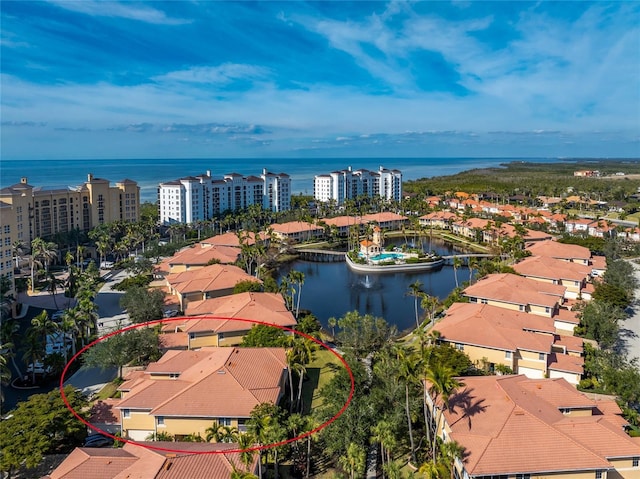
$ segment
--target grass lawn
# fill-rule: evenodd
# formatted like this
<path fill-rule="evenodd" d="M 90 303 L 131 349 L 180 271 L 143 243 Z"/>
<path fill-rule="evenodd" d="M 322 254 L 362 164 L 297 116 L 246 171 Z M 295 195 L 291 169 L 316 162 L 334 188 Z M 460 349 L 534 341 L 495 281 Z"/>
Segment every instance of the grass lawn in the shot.
<path fill-rule="evenodd" d="M 303 385 L 303 395 L 304 413 L 307 414 L 321 405 L 322 401 L 319 396 L 319 392 L 325 384 L 327 384 L 338 370 L 344 367 L 337 357 L 333 353 L 323 348 L 314 353 L 314 359 L 311 363 L 307 365 L 307 378 Z"/>
<path fill-rule="evenodd" d="M 123 381 L 117 379 L 106 384 L 98 393 L 94 398 L 96 400 L 101 400 L 110 398 L 115 397 L 119 397 L 120 393 L 116 390 Z"/>

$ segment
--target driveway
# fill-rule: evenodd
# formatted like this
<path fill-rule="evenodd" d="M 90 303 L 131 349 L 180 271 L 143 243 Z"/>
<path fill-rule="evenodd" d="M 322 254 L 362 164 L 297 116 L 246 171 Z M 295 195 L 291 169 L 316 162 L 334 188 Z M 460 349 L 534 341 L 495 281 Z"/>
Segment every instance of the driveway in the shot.
<path fill-rule="evenodd" d="M 635 293 L 635 297 L 632 305 L 633 313 L 625 322 L 622 326 L 621 331 L 626 343 L 628 359 L 638 358 L 640 362 L 640 285 L 639 286 Z M 640 283 L 640 265 L 634 261 L 630 261 L 630 263 L 634 268 L 634 273 L 639 285 Z"/>

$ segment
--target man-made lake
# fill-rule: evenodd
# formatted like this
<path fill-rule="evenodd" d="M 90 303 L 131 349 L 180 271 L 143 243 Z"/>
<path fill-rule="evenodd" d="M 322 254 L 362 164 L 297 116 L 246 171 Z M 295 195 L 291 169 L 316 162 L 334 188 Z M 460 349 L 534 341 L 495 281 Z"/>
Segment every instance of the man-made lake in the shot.
<path fill-rule="evenodd" d="M 415 328 L 414 298 L 408 294 L 411 284 L 418 280 L 423 283 L 422 290 L 432 296 L 436 296 L 441 300 L 447 297 L 455 287 L 454 269 L 449 265 L 437 270 L 413 273 L 388 273 L 370 274 L 356 273 L 350 270 L 344 262 L 330 263 L 321 263 L 305 261 L 296 261 L 281 267 L 280 276 L 285 275 L 291 270 L 301 271 L 305 276 L 300 303 L 300 307 L 311 311 L 326 328 L 330 317 L 338 319 L 348 312 L 357 310 L 361 314 L 370 314 L 377 317 L 383 317 L 388 323 L 396 326 L 400 331 Z M 439 255 L 449 255 L 464 252 L 435 239 L 429 249 L 427 239 L 424 250 L 435 250 Z M 469 269 L 465 266 L 458 269 L 458 282 L 469 281 Z M 404 243 L 403 239 L 387 240 L 387 245 Z M 422 311 L 420 307 L 418 312 L 422 317 Z"/>

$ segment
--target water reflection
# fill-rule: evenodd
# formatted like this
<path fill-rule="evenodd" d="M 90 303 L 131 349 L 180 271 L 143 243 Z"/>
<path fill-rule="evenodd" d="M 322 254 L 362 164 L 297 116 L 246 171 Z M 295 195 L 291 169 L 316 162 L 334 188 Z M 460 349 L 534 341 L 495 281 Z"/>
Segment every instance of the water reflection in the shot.
<path fill-rule="evenodd" d="M 292 269 L 300 271 L 306 276 L 302 289 L 301 308 L 311 310 L 326 328 L 329 317 L 341 318 L 347 312 L 356 310 L 362 314 L 369 314 L 385 318 L 389 323 L 397 326 L 399 330 L 404 330 L 415 326 L 414 298 L 408 295 L 412 283 L 419 281 L 423 284 L 422 289 L 429 294 L 444 300 L 455 287 L 454 269 L 446 265 L 439 270 L 407 273 L 361 274 L 355 273 L 348 269 L 345 263 L 317 263 L 305 261 L 296 261 L 281 268 L 280 275 L 285 275 Z M 444 243 L 434 241 L 431 246 L 440 256 L 462 252 Z M 459 279 L 469 275 L 459 270 Z M 400 239 L 397 243 L 405 242 Z"/>

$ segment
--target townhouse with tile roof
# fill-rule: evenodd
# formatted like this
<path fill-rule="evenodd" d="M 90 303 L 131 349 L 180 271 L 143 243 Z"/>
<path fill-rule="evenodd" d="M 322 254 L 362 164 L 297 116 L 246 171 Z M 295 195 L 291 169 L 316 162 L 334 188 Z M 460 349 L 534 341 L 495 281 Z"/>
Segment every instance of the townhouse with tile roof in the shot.
<path fill-rule="evenodd" d="M 127 376 L 118 389 L 123 397 L 116 407 L 120 412 L 123 437 L 141 442 L 151 435 L 163 432 L 179 438 L 194 434 L 206 437 L 206 430 L 216 421 L 219 425 L 233 426 L 243 433 L 246 429 L 245 424 L 255 406 L 267 402 L 278 404 L 284 393 L 287 379 L 287 362 L 284 348 L 247 348 L 225 347 L 182 351 L 174 350 L 167 351 L 159 361 L 149 364 L 144 371 L 136 371 Z"/>
<path fill-rule="evenodd" d="M 468 298 L 471 303 L 489 304 L 517 311 L 535 314 L 552 318 L 563 303 L 567 287 L 560 285 L 540 282 L 510 273 L 500 273 L 498 274 L 490 274 L 463 290 L 463 295 Z"/>
<path fill-rule="evenodd" d="M 439 333 L 438 341 L 447 343 L 464 352 L 475 365 L 491 372 L 510 371 L 532 378 L 561 377 L 574 385 L 578 384 L 583 373 L 584 360 L 581 356 L 583 351 L 583 343 L 581 338 L 557 334 L 552 318 L 520 312 L 486 304 L 462 303 L 454 303 L 446 312 L 444 317 L 432 328 Z"/>
<path fill-rule="evenodd" d="M 254 454 L 248 466 L 242 463 L 239 452 L 222 452 L 238 450 L 238 444 L 222 443 L 215 444 L 205 443 L 181 443 L 178 448 L 174 442 L 153 442 L 140 445 L 127 443 L 121 448 L 77 448 L 50 474 L 40 479 L 198 479 L 228 479 L 235 470 L 249 472 L 255 475 L 258 471 L 258 454 Z M 176 448 L 181 452 L 172 452 Z"/>
<path fill-rule="evenodd" d="M 265 323 L 288 328 L 293 328 L 297 322 L 292 312 L 288 310 L 283 296 L 279 293 L 261 292 L 245 292 L 236 294 L 198 301 L 190 302 L 185 311 L 186 318 L 182 321 L 173 321 L 162 326 L 162 333 L 159 337 L 160 344 L 163 349 L 194 349 L 211 346 L 234 346 L 240 344 L 244 337 L 256 323 Z"/>
<path fill-rule="evenodd" d="M 447 407 L 443 407 L 442 397 L 425 396 L 432 417 L 439 419 L 435 429 L 443 442 L 456 441 L 463 449 L 462 457 L 455 460 L 455 477 L 481 479 L 490 478 L 619 479 L 640 479 L 640 441 L 627 435 L 623 428 L 625 422 L 617 405 L 612 401 L 602 403 L 589 399 L 563 379 L 530 379 L 522 375 L 484 376 L 459 378 L 465 383 L 450 396 Z M 443 413 L 435 414 L 434 406 Z"/>
<path fill-rule="evenodd" d="M 576 311 L 572 310 L 573 304 L 572 300 L 566 300 L 566 287 L 561 285 L 548 283 L 509 273 L 501 273 L 499 274 L 490 274 L 464 290 L 463 295 L 469 298 L 470 303 L 490 304 L 512 310 L 549 317 L 553 319 L 556 331 L 560 334 L 572 335 L 579 321 Z"/>
<path fill-rule="evenodd" d="M 200 242 L 176 252 L 173 256 L 163 259 L 159 264 L 154 267 L 154 274 L 157 276 L 163 276 L 199 269 L 214 263 L 227 264 L 233 264 L 240 258 L 241 252 L 241 247 L 212 245 Z"/>
<path fill-rule="evenodd" d="M 296 242 L 306 241 L 323 237 L 324 235 L 324 229 L 321 227 L 311 223 L 302 221 L 291 221 L 293 222 L 281 223 L 277 223 L 270 226 L 275 236 L 281 240 Z"/>
<path fill-rule="evenodd" d="M 547 283 L 558 284 L 566 287 L 565 298 L 570 299 L 576 299 L 589 300 L 594 290 L 594 285 L 590 282 L 592 269 L 591 267 L 583 264 L 564 261 L 559 259 L 543 256 L 532 256 L 523 259 L 512 266 L 517 273 L 527 278 Z"/>
<path fill-rule="evenodd" d="M 232 294 L 237 283 L 244 281 L 262 282 L 254 276 L 248 274 L 238 267 L 231 265 L 214 264 L 201 268 L 168 275 L 160 284 L 166 288 L 169 294 L 176 297 L 181 311 L 185 311 L 190 301 L 201 301 L 210 298 L 223 296 Z"/>

